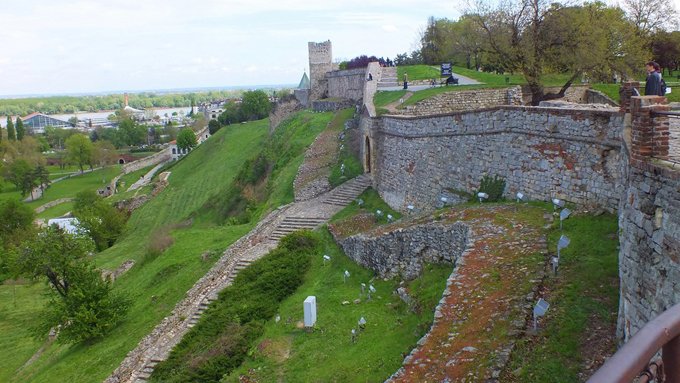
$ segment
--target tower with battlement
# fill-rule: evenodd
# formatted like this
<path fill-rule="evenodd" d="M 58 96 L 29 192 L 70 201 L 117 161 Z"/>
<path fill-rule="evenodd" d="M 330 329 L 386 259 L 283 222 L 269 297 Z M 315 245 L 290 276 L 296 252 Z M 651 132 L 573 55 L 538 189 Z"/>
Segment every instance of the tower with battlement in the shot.
<path fill-rule="evenodd" d="M 310 95 L 310 101 L 326 98 L 328 93 L 328 83 L 325 77 L 326 73 L 337 69 L 332 61 L 332 45 L 330 40 L 318 43 L 313 42 L 309 42 L 308 46 L 311 90 Z"/>

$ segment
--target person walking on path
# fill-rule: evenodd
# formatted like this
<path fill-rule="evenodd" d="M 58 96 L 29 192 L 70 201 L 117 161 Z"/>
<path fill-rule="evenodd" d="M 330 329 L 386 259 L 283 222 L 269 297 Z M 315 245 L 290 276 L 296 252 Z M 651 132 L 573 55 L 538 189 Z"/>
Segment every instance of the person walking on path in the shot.
<path fill-rule="evenodd" d="M 652 61 L 646 63 L 646 69 L 648 73 L 646 80 L 645 91 L 645 95 L 651 95 L 664 96 L 662 86 L 662 80 L 659 63 Z"/>
<path fill-rule="evenodd" d="M 403 88 L 404 90 L 408 89 L 408 75 L 405 73 L 404 75 Z"/>

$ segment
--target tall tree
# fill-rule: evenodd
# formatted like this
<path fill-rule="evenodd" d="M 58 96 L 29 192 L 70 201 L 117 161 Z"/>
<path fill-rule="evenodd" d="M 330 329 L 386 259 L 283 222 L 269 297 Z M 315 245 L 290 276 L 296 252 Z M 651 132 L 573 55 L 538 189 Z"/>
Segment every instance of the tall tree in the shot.
<path fill-rule="evenodd" d="M 49 175 L 49 171 L 42 165 L 38 165 L 34 170 L 34 176 L 37 184 L 43 193 L 46 188 L 49 187 L 50 182 Z"/>
<path fill-rule="evenodd" d="M 241 115 L 247 120 L 255 120 L 264 118 L 268 116 L 271 109 L 271 104 L 267 95 L 263 90 L 256 90 L 254 91 L 247 91 L 243 93 L 241 107 Z"/>
<path fill-rule="evenodd" d="M 646 38 L 650 37 L 652 33 L 677 25 L 677 19 L 678 13 L 671 1 L 637 0 L 623 0 L 623 5 L 629 17 L 635 26 L 638 35 Z"/>
<path fill-rule="evenodd" d="M 14 262 L 17 272 L 33 279 L 46 279 L 50 287 L 50 298 L 42 314 L 38 317 L 40 322 L 35 329 L 37 335 L 43 335 L 53 328 L 59 328 L 58 341 L 65 343 L 77 343 L 103 337 L 124 317 L 130 302 L 121 295 L 113 292 L 110 279 L 103 279 L 99 270 L 95 268 L 89 256 L 92 250 L 92 243 L 89 238 L 68 233 L 53 225 L 45 229 L 22 246 L 14 255 Z"/>
<path fill-rule="evenodd" d="M 639 52 L 640 41 L 633 36 L 632 27 L 624 18 L 622 12 L 617 8 L 609 8 L 602 3 L 588 3 L 581 7 L 564 7 L 557 3 L 550 3 L 546 0 L 515 0 L 494 8 L 482 3 L 472 15 L 485 33 L 487 42 L 499 65 L 504 65 L 507 70 L 522 72 L 532 94 L 532 104 L 536 105 L 543 100 L 563 97 L 567 89 L 585 73 L 605 73 L 614 70 L 627 74 L 641 64 L 635 60 L 640 57 Z M 546 93 L 544 87 L 544 76 L 547 71 L 569 74 L 568 78 L 557 93 Z"/>
<path fill-rule="evenodd" d="M 14 127 L 14 124 L 10 116 L 7 116 L 7 131 L 8 141 L 16 141 L 16 135 Z"/>
<path fill-rule="evenodd" d="M 125 214 L 116 209 L 92 191 L 84 191 L 77 194 L 74 203 L 73 213 L 79 222 L 79 226 L 82 227 L 89 237 L 93 240 L 98 251 L 104 250 L 112 246 L 123 231 L 125 226 L 126 218 Z"/>
<path fill-rule="evenodd" d="M 79 166 L 81 173 L 84 171 L 84 165 L 88 164 L 91 165 L 93 160 L 93 145 L 89 138 L 82 134 L 74 134 L 66 140 L 67 161 L 77 164 Z"/>
<path fill-rule="evenodd" d="M 17 116 L 16 121 L 15 129 L 16 131 L 16 136 L 17 140 L 23 140 L 23 139 L 25 135 L 25 130 L 22 119 L 21 118 Z"/>
<path fill-rule="evenodd" d="M 177 145 L 179 149 L 183 149 L 190 150 L 197 145 L 196 134 L 189 128 L 184 128 L 178 133 L 176 141 L 177 141 Z"/>

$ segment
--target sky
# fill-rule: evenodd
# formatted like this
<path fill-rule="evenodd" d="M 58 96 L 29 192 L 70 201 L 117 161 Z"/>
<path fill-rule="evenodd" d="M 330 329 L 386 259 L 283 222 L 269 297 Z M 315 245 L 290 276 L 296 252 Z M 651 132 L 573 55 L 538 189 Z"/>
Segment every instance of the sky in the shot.
<path fill-rule="evenodd" d="M 415 49 L 419 32 L 426 24 L 428 16 L 458 18 L 462 12 L 461 2 L 442 0 L 316 0 L 193 0 L 98 0 L 76 1 L 54 0 L 0 0 L 0 95 L 57 94 L 135 90 L 262 85 L 297 84 L 308 66 L 307 42 L 332 40 L 334 60 L 349 59 L 362 54 L 390 57 Z"/>

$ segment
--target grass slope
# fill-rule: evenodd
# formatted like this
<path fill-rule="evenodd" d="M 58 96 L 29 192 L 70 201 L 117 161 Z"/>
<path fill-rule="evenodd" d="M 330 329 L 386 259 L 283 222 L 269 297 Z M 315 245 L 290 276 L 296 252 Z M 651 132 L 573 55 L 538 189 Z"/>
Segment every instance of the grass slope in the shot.
<path fill-rule="evenodd" d="M 144 263 L 145 249 L 151 233 L 161 227 L 174 225 L 183 220 L 215 192 L 228 186 L 234 175 L 247 159 L 257 153 L 267 134 L 268 127 L 267 121 L 232 126 L 221 131 L 173 167 L 169 185 L 165 191 L 136 211 L 128 222 L 127 234 L 114 247 L 97 255 L 97 263 L 108 268 L 116 268 L 123 260 L 134 259 L 139 263 L 116 282 L 115 288 L 123 290 L 133 299 L 133 304 L 125 321 L 105 339 L 90 345 L 69 346 L 54 345 L 48 349 L 40 359 L 12 380 L 42 382 L 62 381 L 99 382 L 112 372 L 124 357 L 173 307 L 198 278 L 208 270 L 224 248 L 248 231 L 251 226 L 212 227 L 208 226 L 184 228 L 171 231 L 175 243 L 158 258 Z M 4 334 L 0 336 L 0 349 L 10 342 Z M 30 305 L 37 297 L 27 296 L 22 305 Z M 30 325 L 30 320 L 23 325 Z"/>
<path fill-rule="evenodd" d="M 361 381 L 372 382 L 383 381 L 400 367 L 405 353 L 410 352 L 419 338 L 427 331 L 432 320 L 433 310 L 445 286 L 446 278 L 451 272 L 451 265 L 430 265 L 422 277 L 410 283 L 410 288 L 421 307 L 419 314 L 413 313 L 393 292 L 400 284 L 395 280 L 373 280 L 373 273 L 350 260 L 335 243 L 325 228 L 320 234 L 323 242 L 323 251 L 312 258 L 311 267 L 302 286 L 290 297 L 283 301 L 278 311 L 282 321 L 269 320 L 266 324 L 263 336 L 255 342 L 244 364 L 224 378 L 221 382 L 239 383 L 239 376 L 247 376 L 255 381 L 264 382 L 340 382 Z M 309 332 L 299 328 L 297 323 L 303 319 L 302 301 L 311 294 L 317 297 L 317 323 L 313 331 Z M 369 302 L 365 294 L 361 294 L 360 283 L 372 283 L 377 291 Z M 355 344 L 351 340 L 351 328 L 357 329 L 357 322 L 363 316 L 367 322 L 365 330 L 359 332 Z M 324 264 L 321 254 L 331 255 L 331 261 Z M 346 269 L 351 275 L 345 284 L 342 275 Z M 362 303 L 351 303 L 359 298 Z M 343 306 L 343 300 L 352 302 Z"/>
<path fill-rule="evenodd" d="M 614 339 L 618 304 L 618 280 L 617 221 L 615 215 L 603 215 L 598 217 L 578 215 L 564 222 L 564 234 L 571 239 L 570 245 L 561 252 L 560 270 L 557 277 L 549 275 L 544 284 L 545 299 L 551 304 L 543 325 L 536 335 L 528 335 L 518 343 L 501 381 L 516 382 L 571 382 L 582 381 L 589 376 L 579 376 L 584 370 L 584 362 L 599 359 L 615 351 L 616 343 Z M 553 252 L 561 233 L 557 222 L 556 227 L 548 237 L 548 246 Z"/>
<path fill-rule="evenodd" d="M 209 269 L 225 248 L 251 229 L 259 217 L 244 225 L 218 226 L 197 214 L 208 200 L 232 187 L 235 177 L 248 161 L 258 156 L 267 146 L 268 121 L 264 120 L 225 127 L 190 154 L 169 168 L 172 174 L 165 190 L 134 213 L 128 222 L 126 233 L 115 246 L 97 255 L 97 263 L 104 268 L 114 269 L 125 260 L 134 259 L 138 264 L 116 281 L 115 288 L 123 291 L 132 298 L 133 304 L 126 319 L 106 338 L 89 345 L 66 346 L 54 345 L 47 349 L 41 358 L 12 379 L 11 382 L 51 382 L 55 381 L 100 382 L 114 370 L 125 356 L 174 306 L 194 283 Z M 281 140 L 275 146 L 279 160 L 268 187 L 269 198 L 257 207 L 258 214 L 292 200 L 292 183 L 306 148 L 326 125 L 332 115 L 303 112 L 294 117 L 290 125 L 274 134 L 274 140 Z M 156 258 L 146 256 L 146 246 L 161 232 L 170 232 L 175 243 Z M 6 335 L 0 333 L 0 350 L 12 340 Z M 27 296 L 27 306 L 37 297 Z M 15 371 L 19 366 L 8 366 L 8 370 Z M 305 122 L 300 127 L 295 121 Z"/>

